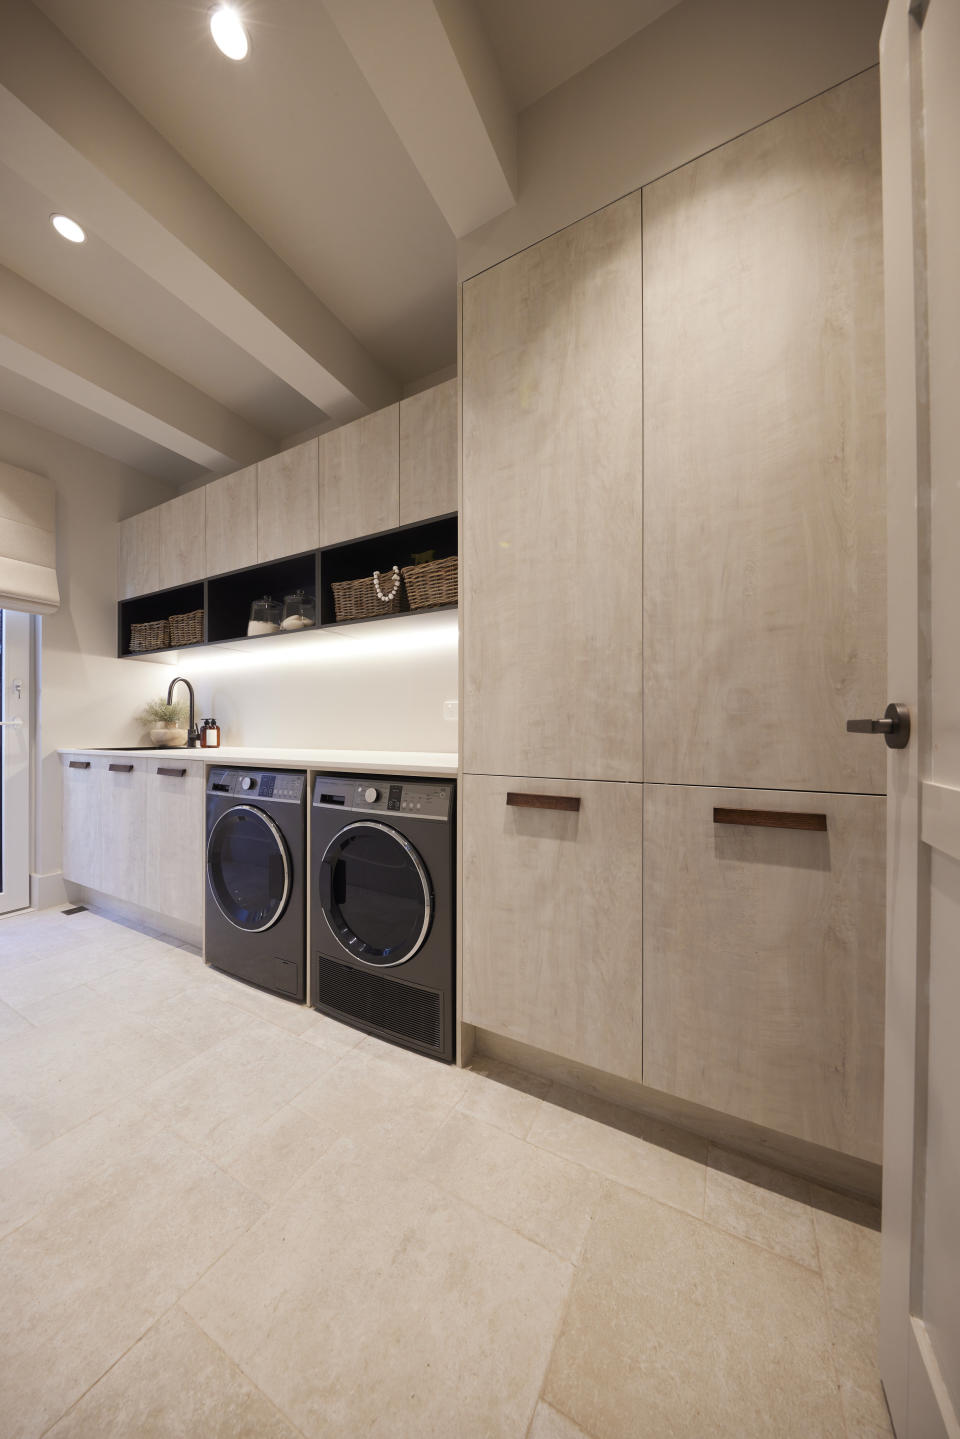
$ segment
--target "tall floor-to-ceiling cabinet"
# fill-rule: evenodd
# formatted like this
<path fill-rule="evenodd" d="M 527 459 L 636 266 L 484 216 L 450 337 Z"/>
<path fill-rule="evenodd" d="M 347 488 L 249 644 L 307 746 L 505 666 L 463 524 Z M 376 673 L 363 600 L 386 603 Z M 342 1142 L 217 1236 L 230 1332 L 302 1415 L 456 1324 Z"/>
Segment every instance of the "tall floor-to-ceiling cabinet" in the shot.
<path fill-rule="evenodd" d="M 469 1024 L 862 1160 L 879 1160 L 882 1035 L 884 765 L 880 747 L 844 731 L 848 716 L 872 714 L 884 697 L 884 512 L 878 79 L 870 71 L 741 137 L 463 284 L 463 1017 Z"/>

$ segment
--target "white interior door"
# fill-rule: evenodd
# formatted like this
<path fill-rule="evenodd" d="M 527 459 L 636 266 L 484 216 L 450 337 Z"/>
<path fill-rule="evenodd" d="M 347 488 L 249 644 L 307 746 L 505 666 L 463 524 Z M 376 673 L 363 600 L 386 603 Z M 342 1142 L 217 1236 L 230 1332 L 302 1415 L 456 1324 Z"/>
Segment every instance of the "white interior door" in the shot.
<path fill-rule="evenodd" d="M 30 794 L 30 744 L 31 736 L 29 690 L 29 615 L 0 609 L 0 915 L 29 905 Z"/>
<path fill-rule="evenodd" d="M 914 730 L 908 749 L 890 752 L 888 794 L 888 950 L 886 1018 L 881 1372 L 898 1439 L 960 1439 L 960 795 L 960 2 L 952 0 L 890 0 L 881 40 L 889 503 L 889 680 L 892 699 L 909 704 Z"/>

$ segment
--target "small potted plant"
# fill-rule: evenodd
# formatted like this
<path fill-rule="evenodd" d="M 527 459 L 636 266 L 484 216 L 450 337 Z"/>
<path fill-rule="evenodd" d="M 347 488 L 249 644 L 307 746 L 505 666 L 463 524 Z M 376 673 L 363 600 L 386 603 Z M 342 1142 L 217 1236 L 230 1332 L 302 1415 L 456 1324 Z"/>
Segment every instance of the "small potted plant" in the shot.
<path fill-rule="evenodd" d="M 188 736 L 187 723 L 187 705 L 182 701 L 169 703 L 161 698 L 148 702 L 140 717 L 148 729 L 151 741 L 157 747 L 182 747 L 186 745 Z"/>

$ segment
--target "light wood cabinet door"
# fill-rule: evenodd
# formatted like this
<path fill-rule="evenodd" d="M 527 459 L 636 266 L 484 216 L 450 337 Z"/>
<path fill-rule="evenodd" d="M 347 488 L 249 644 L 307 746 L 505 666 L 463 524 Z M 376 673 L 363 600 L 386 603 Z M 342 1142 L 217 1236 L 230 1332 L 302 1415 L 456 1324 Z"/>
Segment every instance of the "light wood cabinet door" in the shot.
<path fill-rule="evenodd" d="M 117 535 L 118 553 L 118 599 L 122 600 L 156 591 L 161 588 L 160 577 L 160 533 L 159 508 L 154 508 L 119 522 Z"/>
<path fill-rule="evenodd" d="M 885 748 L 844 732 L 846 718 L 881 713 L 885 702 L 885 504 L 883 322 L 878 82 L 872 70 L 690 163 L 644 189 L 645 511 L 645 779 L 652 781 L 868 792 L 885 790 Z"/>
<path fill-rule="evenodd" d="M 174 753 L 169 759 L 147 761 L 147 871 L 144 905 L 162 915 L 169 915 L 200 927 L 202 923 L 202 900 L 205 869 L 204 850 L 204 767 L 202 762 L 182 759 Z"/>
<path fill-rule="evenodd" d="M 206 506 L 205 539 L 206 555 L 206 576 L 213 576 L 255 565 L 258 561 L 258 521 L 257 466 L 252 466 L 210 482 L 204 488 Z"/>
<path fill-rule="evenodd" d="M 404 525 L 458 510 L 458 425 L 459 381 L 455 378 L 399 402 L 399 524 Z"/>
<path fill-rule="evenodd" d="M 639 780 L 641 776 L 642 367 L 641 362 L 641 206 L 635 193 L 464 283 L 462 361 L 463 444 L 461 605 L 463 618 L 464 769 L 475 772 Z"/>
<path fill-rule="evenodd" d="M 319 546 L 318 491 L 318 446 L 315 438 L 258 463 L 258 563 L 315 549 Z"/>
<path fill-rule="evenodd" d="M 463 1013 L 468 1022 L 572 1060 L 638 1081 L 642 1073 L 642 785 L 622 783 L 577 783 L 465 775 L 461 789 L 463 812 Z M 510 792 L 580 798 L 579 812 L 508 805 Z"/>
<path fill-rule="evenodd" d="M 62 872 L 65 880 L 95 890 L 101 889 L 101 844 L 100 833 L 102 814 L 101 798 L 102 794 L 103 769 L 99 761 L 82 754 L 66 754 L 61 756 L 62 781 Z"/>
<path fill-rule="evenodd" d="M 205 577 L 205 487 L 200 487 L 164 503 L 159 508 L 159 565 L 160 587 L 166 589 L 200 580 Z"/>
<path fill-rule="evenodd" d="M 102 769 L 99 796 L 100 888 L 104 893 L 136 905 L 143 905 L 147 867 L 146 858 L 149 833 L 146 800 L 146 761 L 115 757 L 95 761 Z"/>
<path fill-rule="evenodd" d="M 328 545 L 394 528 L 399 524 L 399 406 L 394 404 L 321 436 L 319 440 L 320 545 Z"/>
<path fill-rule="evenodd" d="M 707 1107 L 873 1162 L 880 1161 L 884 990 L 885 800 L 880 796 L 644 785 L 644 1083 Z M 715 809 L 825 815 L 825 831 L 715 823 Z"/>

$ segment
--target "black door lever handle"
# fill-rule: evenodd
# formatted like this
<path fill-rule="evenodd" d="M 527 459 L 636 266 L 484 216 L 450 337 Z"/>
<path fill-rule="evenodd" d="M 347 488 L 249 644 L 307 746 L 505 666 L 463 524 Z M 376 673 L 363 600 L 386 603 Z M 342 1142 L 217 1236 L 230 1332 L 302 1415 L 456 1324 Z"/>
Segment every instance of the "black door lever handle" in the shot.
<path fill-rule="evenodd" d="M 910 737 L 910 716 L 908 706 L 901 704 L 889 703 L 881 719 L 854 719 L 846 721 L 846 730 L 851 733 L 882 734 L 888 747 L 898 749 L 906 748 Z"/>

